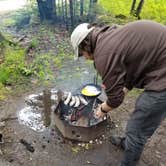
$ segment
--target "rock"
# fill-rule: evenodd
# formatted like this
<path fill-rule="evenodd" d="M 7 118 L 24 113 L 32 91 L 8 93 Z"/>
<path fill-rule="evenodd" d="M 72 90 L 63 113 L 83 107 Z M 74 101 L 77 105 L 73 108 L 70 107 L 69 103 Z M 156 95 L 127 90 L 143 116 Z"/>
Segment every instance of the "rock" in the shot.
<path fill-rule="evenodd" d="M 105 135 L 102 135 L 103 138 L 105 138 Z"/>
<path fill-rule="evenodd" d="M 89 145 L 88 142 L 85 146 L 85 149 L 88 150 L 89 149 Z"/>
<path fill-rule="evenodd" d="M 102 144 L 104 142 L 100 141 L 99 140 L 99 144 Z"/>
<path fill-rule="evenodd" d="M 0 132 L 0 144 L 3 144 L 4 142 L 3 136 Z"/>
<path fill-rule="evenodd" d="M 90 140 L 89 143 L 92 144 L 93 144 L 93 140 Z"/>
<path fill-rule="evenodd" d="M 165 164 L 164 163 L 160 163 L 160 166 L 165 166 Z"/>
<path fill-rule="evenodd" d="M 82 144 L 80 143 L 78 143 L 78 146 L 82 146 Z"/>
<path fill-rule="evenodd" d="M 0 122 L 0 127 L 5 127 L 5 122 L 3 121 L 4 122 Z"/>
<path fill-rule="evenodd" d="M 1 149 L 0 150 L 0 155 L 3 155 L 3 153 Z"/>
<path fill-rule="evenodd" d="M 85 143 L 82 143 L 81 146 L 84 147 L 85 147 Z"/>
<path fill-rule="evenodd" d="M 25 140 L 24 139 L 20 139 L 20 143 L 24 145 L 28 151 L 30 151 L 32 154 L 35 150 L 34 147 L 29 143 Z"/>

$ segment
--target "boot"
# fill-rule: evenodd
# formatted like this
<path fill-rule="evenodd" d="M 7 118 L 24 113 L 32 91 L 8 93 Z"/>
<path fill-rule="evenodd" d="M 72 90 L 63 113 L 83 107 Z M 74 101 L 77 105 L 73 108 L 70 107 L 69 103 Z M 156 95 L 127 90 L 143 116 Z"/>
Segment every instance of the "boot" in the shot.
<path fill-rule="evenodd" d="M 123 150 L 125 150 L 125 137 L 121 137 L 111 136 L 110 138 L 110 142 L 114 145 L 122 149 Z"/>

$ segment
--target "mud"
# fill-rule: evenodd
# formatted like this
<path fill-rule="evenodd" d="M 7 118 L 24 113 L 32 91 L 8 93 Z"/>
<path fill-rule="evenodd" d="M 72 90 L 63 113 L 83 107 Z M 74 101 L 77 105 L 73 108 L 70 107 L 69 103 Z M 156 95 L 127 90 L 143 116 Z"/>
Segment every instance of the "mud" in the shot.
<path fill-rule="evenodd" d="M 40 165 L 47 166 L 55 165 L 60 166 L 86 166 L 90 165 L 103 166 L 108 166 L 111 162 L 111 166 L 115 166 L 122 157 L 122 151 L 117 148 L 113 146 L 109 143 L 109 136 L 113 134 L 116 135 L 121 135 L 124 133 L 126 124 L 130 114 L 133 109 L 135 101 L 135 97 L 127 97 L 124 103 L 121 107 L 110 114 L 112 119 L 114 123 L 109 123 L 108 127 L 106 125 L 107 131 L 101 138 L 97 138 L 97 140 L 92 140 L 87 143 L 72 142 L 72 141 L 63 138 L 56 128 L 52 126 L 43 130 L 38 132 L 25 125 L 19 123 L 18 119 L 14 118 L 17 114 L 17 110 L 20 110 L 23 106 L 19 104 L 22 103 L 25 96 L 20 97 L 16 100 L 11 98 L 8 103 L 4 103 L 1 107 L 1 114 L 0 116 L 2 120 L 8 119 L 5 121 L 5 127 L 1 127 L 1 132 L 2 130 L 4 140 L 4 144 L 0 144 L 0 161 L 2 166 L 11 165 L 17 166 L 21 165 L 26 166 L 36 166 Z M 149 141 L 146 146 L 140 162 L 139 166 L 165 166 L 166 160 L 165 158 L 166 138 L 165 130 L 166 126 L 165 120 L 160 127 Z M 32 154 L 20 141 L 22 138 L 36 150 Z M 26 96 L 29 94 L 25 94 Z"/>

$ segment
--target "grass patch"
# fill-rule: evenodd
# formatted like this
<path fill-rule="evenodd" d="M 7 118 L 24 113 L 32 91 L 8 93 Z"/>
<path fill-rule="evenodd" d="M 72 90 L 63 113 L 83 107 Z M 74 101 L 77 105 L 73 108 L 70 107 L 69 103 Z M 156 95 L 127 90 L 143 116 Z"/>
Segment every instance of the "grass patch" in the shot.
<path fill-rule="evenodd" d="M 4 84 L 5 85 L 17 83 L 20 78 L 21 72 L 20 74 L 20 70 L 24 65 L 25 67 L 25 61 L 24 63 L 25 55 L 25 50 L 23 49 L 17 48 L 13 49 L 13 47 L 6 47 L 5 51 L 4 52 L 5 56 L 4 57 L 4 64 L 3 62 L 0 66 L 0 83 Z"/>
<path fill-rule="evenodd" d="M 143 6 L 142 11 L 140 15 L 142 19 L 147 19 L 154 20 L 161 23 L 166 24 L 166 5 L 165 0 L 146 0 Z M 129 21 L 133 19 L 133 20 L 137 18 L 130 17 L 130 10 L 132 3 L 132 1 L 130 0 L 113 0 L 109 1 L 107 0 L 99 0 L 99 3 L 107 13 L 108 14 L 113 16 L 121 14 L 127 17 L 127 20 L 129 17 Z M 107 19 L 109 19 L 108 17 Z M 138 4 L 138 1 L 137 2 Z"/>
<path fill-rule="evenodd" d="M 132 97 L 136 97 L 141 94 L 144 90 L 143 89 L 139 89 L 135 88 L 131 90 L 128 94 L 128 96 Z"/>
<path fill-rule="evenodd" d="M 35 37 L 33 37 L 29 47 L 33 49 L 38 47 L 39 45 L 39 40 Z"/>
<path fill-rule="evenodd" d="M 2 83 L 0 83 L 0 101 L 5 99 L 6 91 L 6 89 Z"/>

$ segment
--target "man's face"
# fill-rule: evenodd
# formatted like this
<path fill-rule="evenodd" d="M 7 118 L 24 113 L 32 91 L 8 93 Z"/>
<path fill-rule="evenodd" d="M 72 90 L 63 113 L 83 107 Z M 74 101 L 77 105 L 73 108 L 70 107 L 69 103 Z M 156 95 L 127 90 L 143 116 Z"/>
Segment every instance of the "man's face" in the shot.
<path fill-rule="evenodd" d="M 88 60 L 93 60 L 93 56 L 86 51 L 83 51 L 81 52 L 83 57 L 84 57 Z"/>

